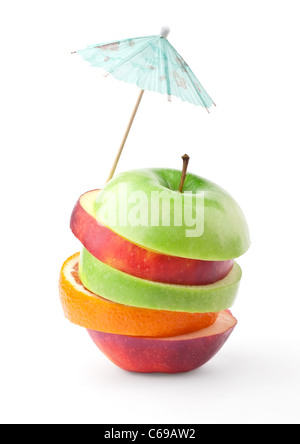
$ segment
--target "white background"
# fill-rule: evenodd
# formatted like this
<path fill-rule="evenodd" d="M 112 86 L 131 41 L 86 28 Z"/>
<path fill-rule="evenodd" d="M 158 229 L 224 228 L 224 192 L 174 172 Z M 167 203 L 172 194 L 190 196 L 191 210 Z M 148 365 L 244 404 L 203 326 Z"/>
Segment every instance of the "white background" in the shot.
<path fill-rule="evenodd" d="M 299 46 L 299 1 L 254 0 L 114 1 L 15 1 L 0 3 L 1 57 L 1 132 L 1 308 L 0 421 L 6 423 L 276 423 L 299 422 L 300 417 L 299 238 L 299 125 L 300 79 Z M 146 375 L 126 373 L 113 365 L 96 348 L 84 330 L 66 321 L 59 303 L 57 284 L 61 263 L 81 247 L 69 229 L 69 219 L 74 203 L 83 192 L 103 186 L 138 93 L 137 87 L 104 76 L 70 52 L 91 44 L 130 37 L 158 34 L 163 24 L 171 27 L 170 41 L 184 58 L 217 104 L 209 116 L 203 109 L 174 100 L 172 104 L 157 93 L 146 92 L 117 171 L 148 167 L 181 168 L 180 156 L 186 152 L 191 156 L 190 171 L 214 181 L 229 191 L 243 208 L 250 226 L 252 242 L 250 250 L 238 261 L 244 273 L 237 301 L 232 310 L 240 323 L 222 351 L 204 367 L 190 373 L 174 375 Z"/>

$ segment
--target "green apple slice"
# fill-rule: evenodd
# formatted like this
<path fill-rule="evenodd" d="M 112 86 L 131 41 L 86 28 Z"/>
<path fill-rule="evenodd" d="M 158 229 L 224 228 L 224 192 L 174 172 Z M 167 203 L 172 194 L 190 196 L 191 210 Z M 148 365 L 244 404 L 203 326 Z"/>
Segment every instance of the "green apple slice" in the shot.
<path fill-rule="evenodd" d="M 83 248 L 80 256 L 79 275 L 82 283 L 88 290 L 109 300 L 123 304 L 133 306 L 144 308 L 164 310 L 202 313 L 209 312 L 218 312 L 230 308 L 233 304 L 237 295 L 239 284 L 242 274 L 241 268 L 235 263 L 230 273 L 223 279 L 213 284 L 201 286 L 190 286 L 163 284 L 141 279 L 130 275 L 113 268 L 101 262 Z"/>
<path fill-rule="evenodd" d="M 164 169 L 145 169 L 124 172 L 116 176 L 106 184 L 95 200 L 94 205 L 95 216 L 101 223 L 128 240 L 145 248 L 169 255 L 187 258 L 214 261 L 220 261 L 234 259 L 244 254 L 249 247 L 250 243 L 248 228 L 243 212 L 234 199 L 223 189 L 216 184 L 204 178 L 188 173 L 186 177 L 182 194 L 178 191 L 181 175 L 180 170 Z M 167 208 L 170 224 L 165 222 L 166 218 L 163 214 L 162 207 Z M 201 202 L 203 211 L 198 211 Z M 159 200 L 154 202 L 153 195 Z M 110 196 L 104 200 L 105 195 Z M 123 218 L 127 215 L 127 221 Z M 191 218 L 186 217 L 190 214 Z"/>

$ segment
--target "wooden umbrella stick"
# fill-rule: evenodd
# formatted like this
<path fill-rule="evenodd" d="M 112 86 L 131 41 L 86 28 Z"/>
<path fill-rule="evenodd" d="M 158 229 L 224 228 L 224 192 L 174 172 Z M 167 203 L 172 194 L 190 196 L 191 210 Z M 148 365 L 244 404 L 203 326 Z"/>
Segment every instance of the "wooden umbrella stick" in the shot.
<path fill-rule="evenodd" d="M 133 111 L 131 117 L 124 135 L 115 160 L 108 177 L 106 183 L 113 177 L 121 155 L 125 144 L 132 125 L 135 117 L 142 98 L 145 90 L 141 90 L 135 106 Z"/>

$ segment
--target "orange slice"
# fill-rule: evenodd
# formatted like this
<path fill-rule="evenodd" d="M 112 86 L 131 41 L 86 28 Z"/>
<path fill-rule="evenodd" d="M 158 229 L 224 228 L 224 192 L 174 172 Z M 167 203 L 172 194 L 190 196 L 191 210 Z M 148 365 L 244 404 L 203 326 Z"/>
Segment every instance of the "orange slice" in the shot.
<path fill-rule="evenodd" d="M 76 253 L 64 262 L 60 275 L 59 284 L 60 299 L 66 318 L 72 322 L 87 329 L 105 332 L 132 336 L 161 337 L 175 336 L 190 333 L 208 327 L 214 323 L 217 318 L 217 313 L 187 313 L 141 308 L 124 305 L 110 301 L 94 294 L 86 289 L 82 284 L 78 276 L 79 253 Z"/>

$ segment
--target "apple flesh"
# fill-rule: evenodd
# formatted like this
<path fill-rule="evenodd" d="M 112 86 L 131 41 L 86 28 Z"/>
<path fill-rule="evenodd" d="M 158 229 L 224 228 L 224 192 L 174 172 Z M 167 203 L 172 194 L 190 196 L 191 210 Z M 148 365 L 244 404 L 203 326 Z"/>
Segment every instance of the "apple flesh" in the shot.
<path fill-rule="evenodd" d="M 72 213 L 70 224 L 71 229 L 73 233 L 90 253 L 99 260 L 108 265 L 114 268 L 130 275 L 156 282 L 167 283 L 181 285 L 207 285 L 218 281 L 224 278 L 231 270 L 233 266 L 233 260 L 221 261 L 205 261 L 185 258 L 167 255 L 146 249 L 135 244 L 120 236 L 100 222 L 96 220 L 94 212 L 94 201 L 101 190 L 95 190 L 86 193 L 81 196 L 77 202 Z"/>
<path fill-rule="evenodd" d="M 138 278 L 122 272 L 111 267 L 103 263 L 97 259 L 84 248 L 83 248 L 80 255 L 79 270 L 79 277 L 83 285 L 90 291 L 106 299 L 123 304 L 143 308 L 148 308 L 162 310 L 205 313 L 206 312 L 218 312 L 230 308 L 233 304 L 237 295 L 242 273 L 241 269 L 236 262 L 228 275 L 223 279 L 215 283 L 201 286 L 190 286 L 167 284 L 159 283 Z"/>
<path fill-rule="evenodd" d="M 120 335 L 88 330 L 89 335 L 100 350 L 115 364 L 125 370 L 133 372 L 148 373 L 160 372 L 163 373 L 172 373 L 187 372 L 202 366 L 210 360 L 222 347 L 232 332 L 238 322 L 227 309 L 226 311 L 220 312 L 216 321 L 212 326 L 189 334 L 178 336 L 163 338 L 145 338 Z"/>

